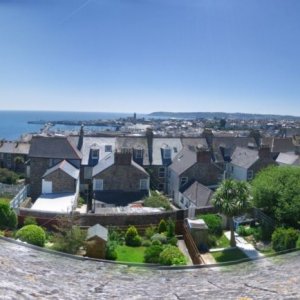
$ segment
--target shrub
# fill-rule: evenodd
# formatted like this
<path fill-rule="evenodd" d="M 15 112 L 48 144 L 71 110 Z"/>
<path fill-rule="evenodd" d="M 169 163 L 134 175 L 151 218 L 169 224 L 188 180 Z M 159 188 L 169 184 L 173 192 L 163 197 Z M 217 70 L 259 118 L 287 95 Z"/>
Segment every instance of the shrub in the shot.
<path fill-rule="evenodd" d="M 4 201 L 0 201 L 0 228 L 16 228 L 17 224 L 17 217 L 13 209 L 11 207 L 10 209 L 9 203 L 8 203 Z"/>
<path fill-rule="evenodd" d="M 16 238 L 20 239 L 20 240 L 28 243 L 34 245 L 43 247 L 45 243 L 46 237 L 44 230 L 40 227 L 36 225 L 27 225 L 18 230 L 16 234 Z"/>
<path fill-rule="evenodd" d="M 167 222 L 167 237 L 170 238 L 174 237 L 175 235 L 175 224 L 173 220 L 169 218 Z"/>
<path fill-rule="evenodd" d="M 223 232 L 222 225 L 222 220 L 220 216 L 215 214 L 206 214 L 204 215 L 200 215 L 199 218 L 203 219 L 208 227 L 210 235 L 211 234 L 213 234 L 217 236 L 222 236 Z"/>
<path fill-rule="evenodd" d="M 152 243 L 152 245 L 162 245 L 162 243 L 158 240 L 153 240 Z"/>
<path fill-rule="evenodd" d="M 158 233 L 154 235 L 151 237 L 151 240 L 152 242 L 156 240 L 160 241 L 160 243 L 165 244 L 167 243 L 167 238 L 164 234 L 160 234 Z"/>
<path fill-rule="evenodd" d="M 215 247 L 217 244 L 217 237 L 215 235 L 211 234 L 208 235 L 207 246 L 210 248 Z"/>
<path fill-rule="evenodd" d="M 114 241 L 108 241 L 106 245 L 106 249 L 105 258 L 109 260 L 116 260 L 117 258 L 117 253 L 116 249 L 118 244 Z"/>
<path fill-rule="evenodd" d="M 167 231 L 167 224 L 165 220 L 163 219 L 162 219 L 159 224 L 158 227 L 158 233 L 162 233 Z"/>
<path fill-rule="evenodd" d="M 25 216 L 24 222 L 24 226 L 29 225 L 37 225 L 37 222 L 35 218 L 30 216 L 26 217 Z"/>
<path fill-rule="evenodd" d="M 82 230 L 80 228 L 77 224 L 78 220 L 75 218 L 77 217 L 73 215 L 68 217 L 60 217 L 58 220 L 58 225 L 54 226 L 57 231 L 53 235 L 53 240 L 54 244 L 53 247 L 55 250 L 73 254 L 75 254 L 78 252 L 79 248 L 83 246 L 85 241 L 86 233 Z"/>
<path fill-rule="evenodd" d="M 161 207 L 167 210 L 170 210 L 171 208 L 169 200 L 167 198 L 160 194 L 153 192 L 152 195 L 144 199 L 144 206 L 149 207 L 159 208 Z"/>
<path fill-rule="evenodd" d="M 151 239 L 151 238 L 156 232 L 156 227 L 151 225 L 152 226 L 147 227 L 145 231 L 145 234 L 146 238 Z"/>
<path fill-rule="evenodd" d="M 165 247 L 165 249 L 160 253 L 159 258 L 159 263 L 165 265 L 185 265 L 186 263 L 186 259 L 185 257 L 177 247 L 169 245 L 170 246 Z"/>
<path fill-rule="evenodd" d="M 152 244 L 150 240 L 143 240 L 142 242 L 142 246 L 147 247 L 151 246 Z"/>
<path fill-rule="evenodd" d="M 147 263 L 159 263 L 159 258 L 160 254 L 163 250 L 163 247 L 160 245 L 153 245 L 147 248 L 146 249 L 144 253 L 144 261 Z"/>
<path fill-rule="evenodd" d="M 178 239 L 174 236 L 169 239 L 168 240 L 168 244 L 175 246 L 177 245 Z"/>
<path fill-rule="evenodd" d="M 237 232 L 240 236 L 244 236 L 244 237 L 252 235 L 254 232 L 255 231 L 254 228 L 248 227 L 241 225 L 239 227 L 238 225 Z"/>
<path fill-rule="evenodd" d="M 273 232 L 272 237 L 272 246 L 275 251 L 281 251 L 295 248 L 299 235 L 298 231 L 293 228 L 278 228 Z"/>
<path fill-rule="evenodd" d="M 14 172 L 4 168 L 1 168 L 0 171 L 0 182 L 7 184 L 14 184 L 16 183 L 18 179 L 18 175 Z"/>
<path fill-rule="evenodd" d="M 137 247 L 141 245 L 142 240 L 141 238 L 138 234 L 137 230 L 134 226 L 130 226 L 127 230 L 125 236 L 125 244 L 128 246 Z"/>

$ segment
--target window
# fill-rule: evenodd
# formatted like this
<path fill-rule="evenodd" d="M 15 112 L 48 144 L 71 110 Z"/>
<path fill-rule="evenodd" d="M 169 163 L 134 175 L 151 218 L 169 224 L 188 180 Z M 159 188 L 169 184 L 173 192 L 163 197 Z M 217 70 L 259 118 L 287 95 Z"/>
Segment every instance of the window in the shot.
<path fill-rule="evenodd" d="M 158 190 L 160 191 L 164 191 L 164 184 L 162 183 L 161 182 L 158 186 Z"/>
<path fill-rule="evenodd" d="M 248 170 L 247 173 L 247 180 L 252 180 L 253 178 L 253 170 Z"/>
<path fill-rule="evenodd" d="M 4 154 L 2 153 L 0 153 L 0 159 L 3 159 L 4 158 Z"/>
<path fill-rule="evenodd" d="M 186 177 L 182 177 L 180 180 L 180 187 L 184 186 L 188 181 L 188 178 Z"/>
<path fill-rule="evenodd" d="M 171 159 L 171 149 L 167 148 L 166 147 L 163 151 L 163 158 L 166 159 Z"/>
<path fill-rule="evenodd" d="M 139 159 L 143 158 L 143 149 L 136 149 L 135 152 L 135 156 L 138 160 Z"/>
<path fill-rule="evenodd" d="M 91 158 L 94 160 L 99 159 L 99 149 L 91 149 Z"/>
<path fill-rule="evenodd" d="M 177 153 L 178 151 L 177 147 L 173 147 L 174 153 Z"/>
<path fill-rule="evenodd" d="M 158 171 L 158 174 L 159 178 L 164 178 L 165 176 L 165 168 L 164 167 L 160 167 Z"/>
<path fill-rule="evenodd" d="M 93 190 L 95 191 L 99 191 L 103 190 L 103 180 L 101 179 L 94 179 L 93 182 Z"/>
<path fill-rule="evenodd" d="M 105 152 L 112 152 L 112 145 L 105 145 Z"/>
<path fill-rule="evenodd" d="M 140 190 L 148 190 L 149 188 L 149 183 L 148 179 L 140 179 Z"/>
<path fill-rule="evenodd" d="M 184 200 L 183 195 L 180 200 L 181 204 L 184 204 Z"/>
<path fill-rule="evenodd" d="M 7 167 L 10 168 L 11 168 L 12 164 L 12 157 L 10 153 L 8 153 L 7 156 Z"/>

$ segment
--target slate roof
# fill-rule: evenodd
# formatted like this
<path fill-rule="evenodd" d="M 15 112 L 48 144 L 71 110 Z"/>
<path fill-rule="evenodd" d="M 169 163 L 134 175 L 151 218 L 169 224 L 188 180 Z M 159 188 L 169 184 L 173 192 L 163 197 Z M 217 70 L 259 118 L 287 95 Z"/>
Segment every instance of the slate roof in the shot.
<path fill-rule="evenodd" d="M 196 147 L 199 146 L 207 148 L 208 147 L 207 142 L 205 138 L 181 138 L 182 145 L 183 147 L 192 146 Z"/>
<path fill-rule="evenodd" d="M 183 148 L 182 143 L 180 138 L 154 138 L 153 141 L 153 153 L 152 157 L 153 157 L 152 165 L 162 165 L 169 164 L 173 161 L 176 156 L 182 149 Z M 169 148 L 171 151 L 171 156 L 170 160 L 166 161 L 163 156 L 163 151 L 161 150 L 166 148 Z"/>
<path fill-rule="evenodd" d="M 16 142 L 4 141 L 0 141 L 0 153 L 6 153 L 15 154 L 28 155 L 30 147 L 30 144 L 28 143 Z"/>
<path fill-rule="evenodd" d="M 271 152 L 275 152 L 277 153 L 282 152 L 280 153 L 288 152 L 292 152 L 295 150 L 295 146 L 293 143 L 293 139 L 291 138 L 277 138 L 270 137 L 266 138 L 262 138 L 262 144 L 265 145 L 269 145 Z"/>
<path fill-rule="evenodd" d="M 93 169 L 92 175 L 93 177 L 102 172 L 111 166 L 114 165 L 115 160 L 114 153 L 111 153 L 111 154 L 107 156 L 103 159 L 99 161 L 99 162 Z M 131 166 L 133 166 L 138 169 L 142 172 L 149 176 L 149 175 L 142 166 L 141 166 L 132 160 L 131 162 Z"/>
<path fill-rule="evenodd" d="M 79 177 L 79 169 L 75 168 L 75 167 L 65 160 L 63 160 L 63 161 L 52 167 L 47 170 L 43 176 L 44 177 L 45 177 L 50 174 L 56 171 L 57 170 L 61 170 L 70 176 L 75 179 L 78 179 Z"/>
<path fill-rule="evenodd" d="M 202 207 L 211 206 L 210 202 L 213 194 L 213 191 L 207 187 L 196 181 L 186 189 L 183 193 L 184 196 L 194 203 L 196 207 Z"/>
<path fill-rule="evenodd" d="M 135 149 L 135 150 L 139 149 L 143 149 L 143 161 L 141 161 L 141 164 L 144 165 L 149 165 L 149 158 L 148 147 L 147 138 L 145 137 L 117 137 L 116 142 L 116 148 L 117 150 L 126 149 Z"/>
<path fill-rule="evenodd" d="M 280 164 L 281 165 L 300 165 L 300 157 L 294 153 L 280 153 L 276 160 L 276 162 Z"/>
<path fill-rule="evenodd" d="M 81 153 L 73 143 L 70 138 L 66 137 L 60 137 L 56 136 L 52 137 L 34 136 L 32 139 L 29 154 L 30 157 L 43 158 L 47 158 L 70 159 L 81 159 L 82 157 Z"/>
<path fill-rule="evenodd" d="M 172 170 L 179 175 L 181 174 L 196 163 L 197 161 L 197 157 L 196 152 L 192 150 L 194 148 L 190 147 L 184 147 L 181 151 L 174 159 L 172 163 L 169 167 Z"/>
<path fill-rule="evenodd" d="M 112 152 L 115 152 L 116 138 L 108 137 L 84 137 L 83 142 L 83 144 L 81 150 L 82 156 L 82 160 L 81 164 L 84 165 L 89 165 L 90 155 L 91 148 L 92 149 L 99 149 L 99 160 L 103 159 L 107 156 L 111 154 L 111 152 L 105 152 L 105 146 L 107 145 L 111 145 L 112 147 Z"/>
<path fill-rule="evenodd" d="M 97 237 L 105 241 L 108 241 L 108 230 L 104 227 L 99 224 L 95 224 L 95 225 L 89 228 L 87 232 L 87 235 L 86 240 L 88 241 L 94 239 L 96 237 Z"/>
<path fill-rule="evenodd" d="M 249 148 L 236 147 L 236 148 L 232 155 L 231 159 L 231 163 L 237 166 L 239 166 L 247 169 L 253 165 L 259 158 L 258 154 L 258 150 L 249 149 Z"/>
<path fill-rule="evenodd" d="M 253 144 L 253 145 L 257 146 L 254 138 L 248 137 L 214 137 L 213 140 L 212 144 L 214 155 L 215 161 L 220 162 L 224 161 L 224 154 L 228 157 L 231 157 L 236 147 L 248 147 L 249 144 Z M 224 153 L 222 153 L 221 148 L 222 148 L 226 149 Z"/>

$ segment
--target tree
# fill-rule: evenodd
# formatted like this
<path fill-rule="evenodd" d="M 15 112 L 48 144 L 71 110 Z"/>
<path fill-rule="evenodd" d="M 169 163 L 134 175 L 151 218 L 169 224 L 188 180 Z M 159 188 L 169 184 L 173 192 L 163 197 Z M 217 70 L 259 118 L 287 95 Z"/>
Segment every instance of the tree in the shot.
<path fill-rule="evenodd" d="M 274 219 L 278 225 L 282 225 L 290 227 L 300 228 L 299 219 L 300 221 L 300 168 L 290 167 L 277 167 L 273 166 L 265 169 L 258 173 L 253 181 L 252 181 L 254 205 L 264 210 L 264 212 Z"/>
<path fill-rule="evenodd" d="M 252 197 L 251 198 L 250 188 L 247 182 L 242 181 L 238 181 L 230 179 L 226 179 L 228 180 L 224 180 L 216 191 L 213 198 L 213 204 L 219 212 L 224 214 L 229 218 L 231 235 L 230 243 L 231 247 L 235 247 L 236 243 L 234 234 L 234 230 L 233 217 L 241 214 L 247 211 L 251 207 L 251 203 Z"/>

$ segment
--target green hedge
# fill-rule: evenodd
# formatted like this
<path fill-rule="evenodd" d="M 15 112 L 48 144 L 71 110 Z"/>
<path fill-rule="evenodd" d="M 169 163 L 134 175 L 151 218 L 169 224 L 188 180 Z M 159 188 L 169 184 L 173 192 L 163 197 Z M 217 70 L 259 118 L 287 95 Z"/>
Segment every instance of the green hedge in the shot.
<path fill-rule="evenodd" d="M 186 258 L 178 248 L 174 246 L 169 245 L 164 248 L 164 249 L 160 254 L 159 259 L 159 263 L 163 265 L 185 265 L 186 263 Z"/>
<path fill-rule="evenodd" d="M 275 251 L 281 251 L 295 248 L 296 246 L 297 241 L 299 237 L 299 233 L 296 229 L 292 228 L 284 228 L 280 227 L 275 230 L 272 235 L 272 246 Z"/>
<path fill-rule="evenodd" d="M 18 230 L 16 234 L 16 238 L 33 245 L 39 246 L 43 247 L 45 243 L 46 237 L 44 230 L 40 227 L 36 225 L 27 225 Z"/>
<path fill-rule="evenodd" d="M 10 208 L 9 203 L 8 203 L 5 201 L 0 201 L 0 227 L 1 229 L 8 228 L 16 228 L 17 224 L 17 217 L 13 209 Z"/>

